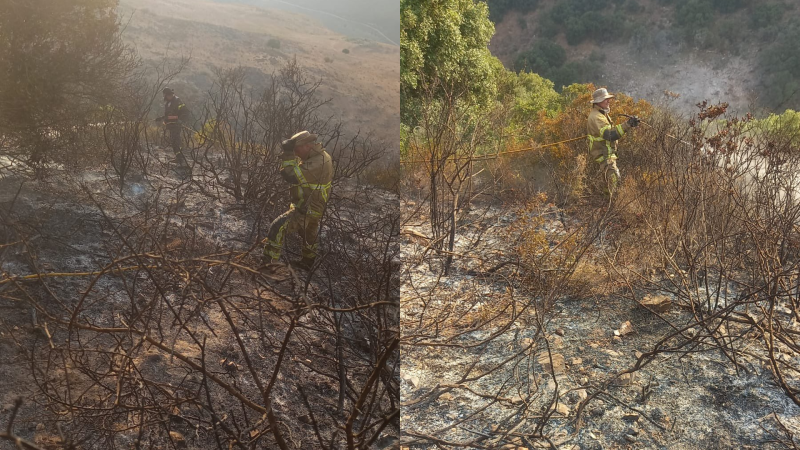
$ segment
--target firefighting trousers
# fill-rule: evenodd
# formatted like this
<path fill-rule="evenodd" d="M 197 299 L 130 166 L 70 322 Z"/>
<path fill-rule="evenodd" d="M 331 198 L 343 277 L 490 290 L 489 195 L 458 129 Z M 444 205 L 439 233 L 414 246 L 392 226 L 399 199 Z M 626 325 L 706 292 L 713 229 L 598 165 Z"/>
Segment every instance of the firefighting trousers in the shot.
<path fill-rule="evenodd" d="M 302 257 L 306 259 L 314 259 L 317 255 L 317 242 L 320 217 L 313 217 L 309 214 L 304 214 L 293 208 L 292 209 L 277 217 L 271 224 L 265 240 L 264 256 L 275 260 L 279 259 L 281 254 L 284 238 L 287 232 L 298 232 L 302 240 Z"/>
<path fill-rule="evenodd" d="M 178 126 L 167 126 L 168 134 L 168 138 L 170 147 L 171 146 L 176 158 L 179 165 L 184 166 L 188 165 L 186 159 L 181 150 L 182 142 L 182 129 Z"/>
<path fill-rule="evenodd" d="M 598 190 L 607 196 L 612 194 L 615 192 L 620 177 L 620 173 L 616 163 L 616 156 L 612 156 L 612 157 L 597 164 L 596 183 Z"/>

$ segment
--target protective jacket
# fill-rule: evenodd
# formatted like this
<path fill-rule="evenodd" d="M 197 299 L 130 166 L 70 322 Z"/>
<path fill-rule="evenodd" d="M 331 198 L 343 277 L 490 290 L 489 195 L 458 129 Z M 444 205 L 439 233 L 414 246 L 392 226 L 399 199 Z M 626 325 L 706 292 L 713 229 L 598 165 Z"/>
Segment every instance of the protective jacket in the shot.
<path fill-rule="evenodd" d="M 182 121 L 186 120 L 188 113 L 188 109 L 179 97 L 173 95 L 172 100 L 165 101 L 164 122 L 168 128 L 173 128 L 171 127 L 179 128 Z"/>
<path fill-rule="evenodd" d="M 283 157 L 281 175 L 291 186 L 291 201 L 294 208 L 300 212 L 318 218 L 322 216 L 330 191 L 333 174 L 332 160 L 329 154 L 323 149 L 321 144 L 316 143 L 307 159 L 301 160 L 291 152 L 285 151 Z"/>
<path fill-rule="evenodd" d="M 617 125 L 613 125 L 607 111 L 602 109 L 594 104 L 587 120 L 587 129 L 590 158 L 597 162 L 605 162 L 609 157 L 616 156 L 616 141 L 622 137 L 630 128 L 630 126 L 627 122 Z"/>

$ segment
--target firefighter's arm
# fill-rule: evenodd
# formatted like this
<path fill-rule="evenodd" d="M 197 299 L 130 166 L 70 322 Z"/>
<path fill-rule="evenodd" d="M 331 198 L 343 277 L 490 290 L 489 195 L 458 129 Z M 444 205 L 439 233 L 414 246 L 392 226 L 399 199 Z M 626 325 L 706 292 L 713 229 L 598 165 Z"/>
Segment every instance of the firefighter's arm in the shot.
<path fill-rule="evenodd" d="M 619 124 L 615 126 L 610 125 L 610 124 L 602 128 L 601 131 L 603 139 L 607 141 L 615 141 L 621 138 L 631 127 L 629 123 L 625 122 L 626 123 Z"/>
<path fill-rule="evenodd" d="M 178 106 L 177 116 L 173 116 L 174 119 L 178 119 L 182 121 L 186 121 L 186 119 L 189 113 L 189 111 L 185 104 L 186 103 L 181 102 Z"/>
<path fill-rule="evenodd" d="M 296 185 L 301 183 L 298 173 L 300 172 L 296 157 L 294 153 L 294 141 L 288 139 L 281 142 L 281 147 L 283 150 L 281 168 L 281 176 L 286 182 L 292 185 Z"/>

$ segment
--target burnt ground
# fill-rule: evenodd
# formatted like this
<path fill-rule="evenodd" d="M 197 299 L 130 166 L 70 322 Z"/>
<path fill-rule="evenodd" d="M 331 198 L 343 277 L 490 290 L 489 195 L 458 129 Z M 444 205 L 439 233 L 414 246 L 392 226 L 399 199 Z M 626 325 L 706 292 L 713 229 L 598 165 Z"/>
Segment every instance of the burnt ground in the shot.
<path fill-rule="evenodd" d="M 1 239 L 0 256 L 0 409 L 0 422 L 4 430 L 18 398 L 23 401 L 14 422 L 14 433 L 45 448 L 63 448 L 61 436 L 89 436 L 81 448 L 217 448 L 211 427 L 194 427 L 200 411 L 179 402 L 169 412 L 169 421 L 158 421 L 145 428 L 126 429 L 126 412 L 98 421 L 88 407 L 68 413 L 58 388 L 87 389 L 75 404 L 109 406 L 92 396 L 107 380 L 92 383 L 91 370 L 97 367 L 76 356 L 60 372 L 44 363 L 63 361 L 59 355 L 70 354 L 61 343 L 83 343 L 114 347 L 114 340 L 101 334 L 86 341 L 55 320 L 76 309 L 78 320 L 99 327 L 118 327 L 131 320 L 133 312 L 146 310 L 163 315 L 157 320 L 160 342 L 171 344 L 171 350 L 132 341 L 125 344 L 136 373 L 130 372 L 129 399 L 140 389 L 158 387 L 149 402 L 171 402 L 209 380 L 174 357 L 179 353 L 194 361 L 206 360 L 210 373 L 259 402 L 255 379 L 270 380 L 279 357 L 282 364 L 275 381 L 272 404 L 292 448 L 310 448 L 316 441 L 315 426 L 321 435 L 331 435 L 348 417 L 380 343 L 363 341 L 371 333 L 356 315 L 341 314 L 336 330 L 331 330 L 334 315 L 321 309 L 299 313 L 302 303 L 322 302 L 347 286 L 331 283 L 331 276 L 347 269 L 323 261 L 311 280 L 300 271 L 284 268 L 269 276 L 254 275 L 250 268 L 258 268 L 262 239 L 270 218 L 284 208 L 282 196 L 258 210 L 245 208 L 226 195 L 214 198 L 165 166 L 156 160 L 146 176 L 133 176 L 123 189 L 103 169 L 83 171 L 55 168 L 45 182 L 5 173 L 0 178 Z M 244 428 L 242 434 L 270 448 L 269 426 L 241 410 L 247 408 L 213 387 L 210 392 L 222 424 Z M 217 286 L 230 298 L 231 315 L 251 360 L 245 360 L 232 327 L 209 295 Z M 350 197 L 359 196 L 364 187 L 341 185 L 337 192 L 338 216 L 352 214 Z M 341 345 L 341 357 L 353 362 L 347 369 L 348 393 L 341 399 L 334 354 Z M 390 423 L 368 448 L 389 447 L 397 428 Z M 382 391 L 369 414 L 385 414 L 391 402 Z M 19 279 L 30 274 L 71 274 L 105 270 L 103 274 L 54 276 L 41 280 Z M 296 320 L 294 336 L 281 354 L 281 344 L 293 316 Z M 140 265 L 164 258 L 153 266 L 117 273 L 108 269 Z M 291 258 L 299 253 L 299 241 L 289 236 L 287 246 Z M 387 205 L 375 203 L 371 206 L 360 205 L 364 214 L 374 213 Z M 193 333 L 208 339 L 203 355 Z M 322 228 L 321 240 L 334 239 L 333 230 Z M 110 439 L 98 436 L 109 429 L 121 430 Z M 229 270 L 232 253 L 242 270 Z M 391 204 L 391 195 L 371 197 Z M 197 263 L 202 258 L 218 260 L 219 264 Z M 0 448 L 15 448 L 12 444 L 0 440 Z M 159 160 L 167 159 L 166 153 L 156 151 Z M 163 305 L 179 305 L 176 313 Z M 113 405 L 104 414 L 119 413 Z M 200 307 L 185 299 L 200 299 Z"/>
<path fill-rule="evenodd" d="M 464 220 L 457 241 L 453 271 L 443 277 L 423 235 L 430 235 L 430 229 L 418 212 L 404 233 L 403 307 L 400 315 L 404 338 L 401 395 L 403 404 L 401 448 L 419 449 L 438 448 L 679 449 L 768 449 L 793 448 L 800 427 L 799 408 L 780 390 L 763 358 L 754 357 L 742 359 L 738 371 L 720 351 L 697 346 L 690 352 L 664 353 L 635 373 L 614 379 L 615 375 L 633 367 L 638 357 L 654 348 L 677 325 L 690 323 L 691 313 L 674 306 L 659 317 L 623 295 L 623 286 L 602 270 L 597 253 L 589 255 L 589 269 L 576 272 L 572 283 L 584 284 L 583 289 L 561 292 L 545 313 L 535 294 L 513 271 L 503 269 L 489 277 L 487 270 L 513 251 L 518 235 L 512 226 L 523 216 L 512 208 L 485 205 L 470 212 Z M 540 211 L 536 224 L 553 246 L 580 222 L 553 207 Z M 512 304 L 518 309 L 514 316 L 496 311 Z M 550 414 L 549 420 L 541 421 L 542 414 Z M 549 351 L 555 368 L 551 373 Z M 608 389 L 599 387 L 611 379 Z M 558 388 L 558 405 L 553 401 Z M 784 357 L 798 359 L 791 352 Z"/>

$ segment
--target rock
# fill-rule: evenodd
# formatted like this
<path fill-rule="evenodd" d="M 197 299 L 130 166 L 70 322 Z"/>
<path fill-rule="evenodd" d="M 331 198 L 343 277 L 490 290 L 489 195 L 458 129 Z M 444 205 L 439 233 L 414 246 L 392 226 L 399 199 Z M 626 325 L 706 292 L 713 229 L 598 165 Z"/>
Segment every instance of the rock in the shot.
<path fill-rule="evenodd" d="M 570 365 L 572 366 L 576 366 L 582 364 L 582 358 L 576 357 L 574 357 L 570 359 Z"/>
<path fill-rule="evenodd" d="M 448 402 L 453 400 L 454 399 L 453 395 L 448 392 L 448 393 L 441 394 L 439 397 L 439 400 Z"/>
<path fill-rule="evenodd" d="M 586 390 L 587 389 L 579 389 L 575 391 L 579 400 L 582 401 L 588 398 L 588 394 Z"/>
<path fill-rule="evenodd" d="M 642 306 L 644 306 L 654 312 L 659 313 L 663 313 L 669 311 L 672 303 L 669 297 L 665 295 L 647 295 L 640 302 Z"/>
<path fill-rule="evenodd" d="M 555 411 L 565 417 L 569 416 L 570 410 L 570 409 L 567 405 L 562 403 L 558 403 L 558 404 Z"/>
<path fill-rule="evenodd" d="M 306 414 L 306 415 L 299 416 L 298 419 L 300 422 L 309 425 L 311 425 L 313 422 L 310 415 Z"/>
<path fill-rule="evenodd" d="M 622 417 L 623 420 L 629 422 L 637 422 L 641 416 L 637 413 L 627 413 L 629 414 L 624 414 Z"/>
<path fill-rule="evenodd" d="M 630 321 L 627 321 L 621 325 L 618 331 L 620 336 L 625 336 L 632 333 L 634 331 L 632 325 Z"/>
<path fill-rule="evenodd" d="M 399 439 L 395 436 L 384 436 L 376 441 L 375 445 L 378 449 L 383 450 L 390 450 L 398 448 Z"/>
<path fill-rule="evenodd" d="M 564 336 L 565 333 L 563 328 L 557 328 L 555 331 L 555 333 L 559 336 Z"/>
<path fill-rule="evenodd" d="M 542 366 L 545 371 L 551 371 L 556 375 L 565 373 L 565 363 L 564 358 L 561 354 L 551 353 L 549 357 L 547 353 L 542 353 L 537 359 Z M 550 360 L 550 359 L 552 359 L 552 366 Z"/>
<path fill-rule="evenodd" d="M 621 341 L 621 337 L 619 336 L 614 336 L 613 338 L 613 342 L 616 343 L 620 343 Z M 615 331 L 616 333 L 616 330 Z"/>
<path fill-rule="evenodd" d="M 186 440 L 182 434 L 176 431 L 170 431 L 169 434 L 171 440 L 175 445 L 178 448 L 186 448 L 187 446 Z"/>
<path fill-rule="evenodd" d="M 635 377 L 633 373 L 626 373 L 621 375 L 620 375 L 618 379 L 621 384 L 626 385 L 630 385 L 633 381 Z"/>
<path fill-rule="evenodd" d="M 419 385 L 420 381 L 418 376 L 416 376 L 408 374 L 403 374 L 402 379 L 411 384 L 413 388 L 417 388 Z"/>
<path fill-rule="evenodd" d="M 636 437 L 628 434 L 627 433 L 624 437 L 627 441 L 632 443 L 636 442 Z"/>
<path fill-rule="evenodd" d="M 526 348 L 529 347 L 533 346 L 534 341 L 530 338 L 523 338 L 520 342 L 521 346 Z"/>
<path fill-rule="evenodd" d="M 37 432 L 40 432 L 45 430 L 45 425 L 42 423 L 38 423 L 35 428 Z"/>

